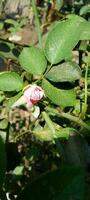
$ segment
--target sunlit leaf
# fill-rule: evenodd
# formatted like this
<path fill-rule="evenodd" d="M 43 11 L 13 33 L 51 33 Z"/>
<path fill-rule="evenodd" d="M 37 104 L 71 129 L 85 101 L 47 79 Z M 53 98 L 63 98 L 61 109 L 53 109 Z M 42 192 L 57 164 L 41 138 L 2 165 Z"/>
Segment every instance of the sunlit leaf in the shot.
<path fill-rule="evenodd" d="M 24 166 L 18 166 L 13 170 L 13 174 L 17 176 L 19 176 L 23 175 L 23 172 Z"/>
<path fill-rule="evenodd" d="M 6 119 L 2 119 L 0 122 L 0 129 L 6 129 L 8 125 L 8 120 Z"/>
<path fill-rule="evenodd" d="M 88 5 L 84 5 L 83 8 L 82 6 L 79 12 L 80 15 L 84 15 L 88 13 L 90 13 L 90 4 L 86 4 Z"/>
<path fill-rule="evenodd" d="M 12 91 L 17 90 L 17 91 L 21 90 L 23 86 L 23 82 L 21 78 L 17 73 L 13 72 L 3 72 L 1 73 L 0 74 L 0 90 L 5 91 Z"/>
<path fill-rule="evenodd" d="M 54 140 L 59 138 L 60 139 L 68 139 L 69 137 L 72 133 L 72 128 L 69 127 L 65 128 L 59 128 L 58 130 L 56 129 L 54 134 L 47 126 L 46 128 L 44 128 L 41 130 L 35 130 L 33 133 L 35 137 L 39 140 L 43 142 L 46 141 L 52 141 L 53 143 Z"/>
<path fill-rule="evenodd" d="M 7 132 L 8 131 L 0 130 L 0 137 L 2 138 L 3 142 L 6 142 L 6 138 Z"/>
<path fill-rule="evenodd" d="M 90 40 L 90 22 L 89 21 L 87 22 L 83 22 L 82 27 L 83 25 L 83 30 L 80 36 L 80 40 Z"/>
<path fill-rule="evenodd" d="M 43 74 L 44 70 L 45 71 L 47 64 L 47 62 L 43 52 L 41 49 L 34 47 L 30 47 L 28 48 L 24 48 L 21 53 L 19 57 L 19 60 L 22 68 L 28 72 L 34 74 L 40 75 Z"/>
<path fill-rule="evenodd" d="M 63 21 L 58 22 L 51 31 L 50 31 L 46 40 L 45 51 L 46 56 L 48 60 L 51 64 L 55 64 L 60 62 L 62 60 L 66 58 L 66 57 L 70 52 L 76 45 L 80 39 L 80 35 L 82 31 L 83 28 L 81 24 L 83 23 L 84 19 L 76 15 L 70 15 L 68 19 Z"/>
<path fill-rule="evenodd" d="M 72 82 L 81 78 L 81 70 L 79 66 L 75 63 L 71 62 L 65 62 L 65 63 L 52 67 L 50 71 L 46 74 L 46 78 L 47 78 L 52 81 L 57 82 L 62 82 L 67 81 Z"/>

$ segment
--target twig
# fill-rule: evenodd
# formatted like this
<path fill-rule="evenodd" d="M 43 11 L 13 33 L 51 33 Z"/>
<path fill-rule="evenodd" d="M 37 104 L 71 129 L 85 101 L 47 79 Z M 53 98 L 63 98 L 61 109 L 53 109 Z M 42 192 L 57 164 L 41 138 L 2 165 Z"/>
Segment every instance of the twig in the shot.
<path fill-rule="evenodd" d="M 47 124 L 49 128 L 52 132 L 53 133 L 55 133 L 55 129 L 51 120 L 49 116 L 46 112 L 42 112 L 42 115 Z"/>
<path fill-rule="evenodd" d="M 83 120 L 78 117 L 74 116 L 69 113 L 66 113 L 62 111 L 59 111 L 53 108 L 47 107 L 46 106 L 46 110 L 50 112 L 51 112 L 59 117 L 62 117 L 74 122 L 80 126 L 88 130 L 90 130 L 90 126 L 86 124 Z"/>
<path fill-rule="evenodd" d="M 33 11 L 35 15 L 35 20 L 38 34 L 38 38 L 40 47 L 42 48 L 42 41 L 41 32 L 40 23 L 39 19 L 36 5 L 36 1 L 34 0 L 32 0 L 32 3 Z"/>

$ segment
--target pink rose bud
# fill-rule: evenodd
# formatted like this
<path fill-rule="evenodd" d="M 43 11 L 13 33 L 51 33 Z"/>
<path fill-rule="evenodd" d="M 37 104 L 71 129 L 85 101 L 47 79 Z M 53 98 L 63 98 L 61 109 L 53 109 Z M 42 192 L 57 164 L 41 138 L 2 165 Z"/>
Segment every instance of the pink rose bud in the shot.
<path fill-rule="evenodd" d="M 37 103 L 43 98 L 44 94 L 44 92 L 42 88 L 36 85 L 33 85 L 31 86 L 24 91 L 24 95 L 23 95 L 27 104 L 28 107 L 32 107 L 33 105 Z"/>

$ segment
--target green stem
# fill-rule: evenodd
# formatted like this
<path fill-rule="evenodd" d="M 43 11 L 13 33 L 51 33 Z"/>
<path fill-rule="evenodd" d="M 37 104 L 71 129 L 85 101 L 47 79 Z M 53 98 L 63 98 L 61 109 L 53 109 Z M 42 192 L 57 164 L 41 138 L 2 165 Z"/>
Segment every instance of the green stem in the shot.
<path fill-rule="evenodd" d="M 19 139 L 25 135 L 28 134 L 32 133 L 31 132 L 30 130 L 27 130 L 23 132 L 18 135 L 16 135 L 15 139 L 14 137 L 14 142 L 17 142 L 18 140 Z"/>
<path fill-rule="evenodd" d="M 85 105 L 87 105 L 87 83 L 88 71 L 88 64 L 86 67 L 85 80 Z"/>
<path fill-rule="evenodd" d="M 55 129 L 51 120 L 48 114 L 44 111 L 43 113 L 42 111 L 42 115 L 48 126 L 52 132 L 53 133 L 55 133 Z"/>
<path fill-rule="evenodd" d="M 40 24 L 39 20 L 38 15 L 36 4 L 36 1 L 34 0 L 32 0 L 32 3 L 33 11 L 35 15 L 35 20 L 38 34 L 38 38 L 40 47 L 42 48 L 42 42 L 41 31 Z"/>
<path fill-rule="evenodd" d="M 49 65 L 46 71 L 43 76 L 44 78 L 48 72 L 49 72 L 52 67 L 52 63 L 50 66 Z"/>
<path fill-rule="evenodd" d="M 86 129 L 90 130 L 90 126 L 89 126 L 81 119 L 77 117 L 70 115 L 72 114 L 61 112 L 60 115 L 62 117 L 69 119 L 69 120 L 74 122 L 81 126 L 82 127 Z"/>
<path fill-rule="evenodd" d="M 87 62 L 85 73 L 85 97 L 83 109 L 81 114 L 81 118 L 84 119 L 85 117 L 85 116 L 87 109 L 87 104 L 88 90 L 88 84 L 87 80 L 88 76 L 88 64 Z"/>
<path fill-rule="evenodd" d="M 51 112 L 59 117 L 63 117 L 70 120 L 71 121 L 75 122 L 75 123 L 84 128 L 88 130 L 90 130 L 90 126 L 86 124 L 83 120 L 78 117 L 73 116 L 69 113 L 65 113 L 61 111 L 60 113 L 58 110 L 57 110 L 53 108 L 46 107 L 46 110 L 49 112 Z"/>
<path fill-rule="evenodd" d="M 87 106 L 87 95 L 88 97 L 87 92 L 87 84 L 88 72 L 88 63 L 86 67 L 85 78 L 85 106 Z"/>

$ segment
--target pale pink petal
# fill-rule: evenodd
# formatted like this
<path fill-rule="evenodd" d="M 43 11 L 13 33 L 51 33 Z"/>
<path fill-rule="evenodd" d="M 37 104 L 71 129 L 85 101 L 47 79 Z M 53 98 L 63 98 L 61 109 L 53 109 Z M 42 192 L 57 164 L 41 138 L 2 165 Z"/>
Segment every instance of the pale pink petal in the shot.
<path fill-rule="evenodd" d="M 31 102 L 33 104 L 35 104 L 39 101 L 41 100 L 44 95 L 44 92 L 41 87 L 40 87 L 36 85 L 33 85 L 31 86 L 24 91 L 24 96 L 26 101 L 28 105 L 30 104 L 31 106 Z"/>

